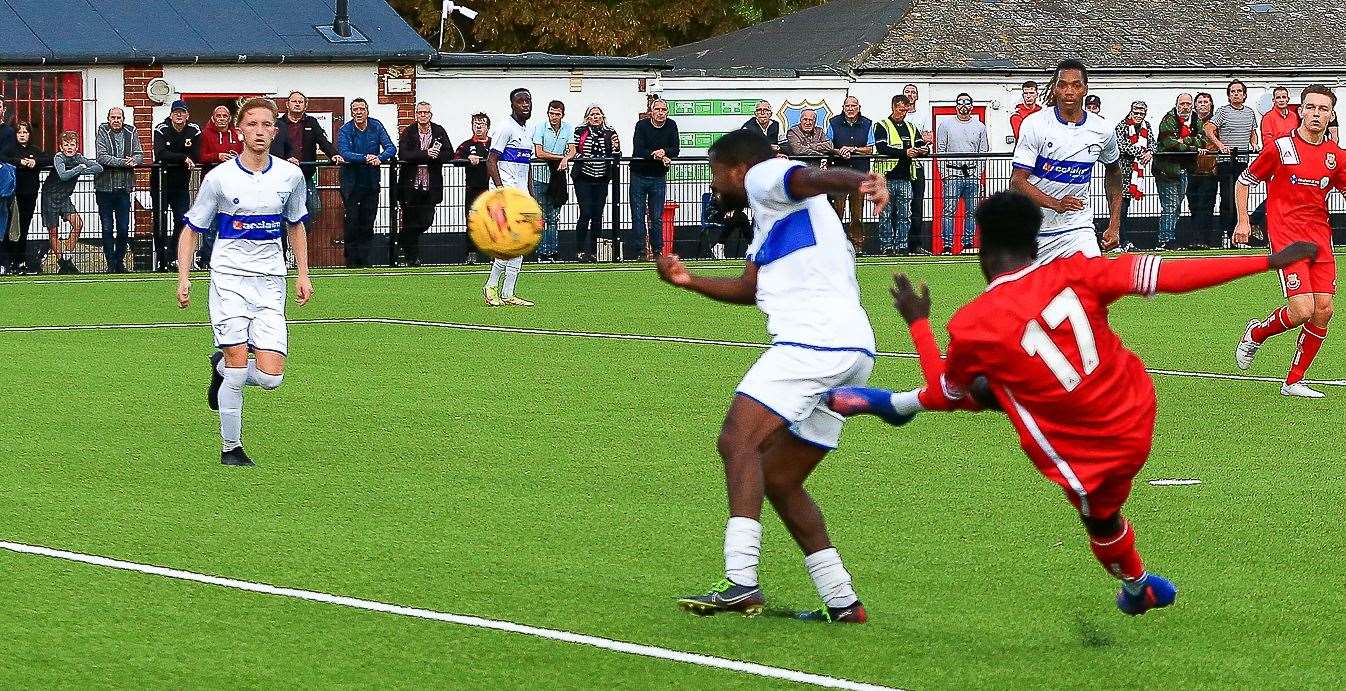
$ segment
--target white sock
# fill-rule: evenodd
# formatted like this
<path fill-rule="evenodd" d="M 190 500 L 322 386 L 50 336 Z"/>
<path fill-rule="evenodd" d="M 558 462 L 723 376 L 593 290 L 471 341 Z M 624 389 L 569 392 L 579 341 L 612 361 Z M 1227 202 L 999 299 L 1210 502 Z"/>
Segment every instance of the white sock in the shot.
<path fill-rule="evenodd" d="M 858 600 L 852 586 L 850 574 L 846 570 L 836 548 L 829 548 L 806 556 L 804 562 L 820 597 L 828 607 L 835 608 L 850 606 Z"/>
<path fill-rule="evenodd" d="M 495 259 L 492 262 L 492 268 L 486 284 L 487 287 L 494 287 L 499 286 L 506 264 L 505 260 Z"/>
<path fill-rule="evenodd" d="M 501 293 L 502 299 L 514 296 L 514 291 L 517 280 L 523 261 L 523 257 L 517 257 L 505 262 L 504 281 Z"/>
<path fill-rule="evenodd" d="M 271 390 L 279 387 L 283 380 L 283 374 L 270 374 L 257 369 L 255 360 L 248 360 L 246 385 L 256 386 L 267 390 Z"/>
<path fill-rule="evenodd" d="M 219 392 L 219 409 L 221 434 L 224 452 L 241 446 L 243 395 L 243 387 L 248 375 L 247 368 L 224 367 L 222 374 L 224 381 Z"/>
<path fill-rule="evenodd" d="M 900 414 L 913 414 L 925 410 L 919 400 L 918 394 L 920 389 L 902 392 L 895 392 L 891 395 L 890 400 L 895 410 Z"/>
<path fill-rule="evenodd" d="M 726 527 L 724 549 L 726 578 L 737 584 L 745 586 L 756 586 L 758 582 L 757 568 L 759 562 L 762 527 L 759 521 L 750 518 L 734 516 L 729 519 Z"/>

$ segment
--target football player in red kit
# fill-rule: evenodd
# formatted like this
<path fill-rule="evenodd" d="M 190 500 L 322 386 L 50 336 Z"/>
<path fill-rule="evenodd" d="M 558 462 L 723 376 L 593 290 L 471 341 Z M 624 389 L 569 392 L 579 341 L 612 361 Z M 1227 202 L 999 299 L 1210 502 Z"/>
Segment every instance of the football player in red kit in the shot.
<path fill-rule="evenodd" d="M 1119 609 L 1130 616 L 1174 603 L 1177 590 L 1169 580 L 1145 570 L 1135 546 L 1135 532 L 1120 512 L 1137 474 L 1150 454 L 1156 409 L 1155 391 L 1140 359 L 1124 346 L 1108 322 L 1108 306 L 1123 296 L 1192 291 L 1270 269 L 1281 269 L 1315 255 L 1316 245 L 1297 242 L 1271 256 L 1167 260 L 1153 256 L 1125 255 L 1112 259 L 1077 254 L 1047 262 L 1037 262 L 1037 235 L 1042 213 L 1025 195 L 1005 191 L 987 199 L 976 212 L 983 243 L 979 261 L 989 284 L 984 293 L 957 311 L 949 323 L 948 361 L 942 359 L 928 320 L 931 299 L 924 285 L 918 295 L 904 274 L 895 276 L 894 303 L 911 328 L 926 384 L 922 389 L 898 393 L 863 387 L 840 387 L 829 392 L 829 406 L 841 415 L 875 414 L 896 425 L 906 424 L 917 411 L 998 408 L 1008 415 L 1019 434 L 1022 447 L 1043 475 L 1062 487 L 1083 520 L 1095 558 L 1124 585 L 1116 599 Z"/>
<path fill-rule="evenodd" d="M 1266 205 L 1268 236 L 1272 252 L 1300 240 L 1318 244 L 1319 254 L 1280 271 L 1286 305 L 1275 310 L 1265 320 L 1251 319 L 1236 349 L 1236 365 L 1247 370 L 1260 346 L 1270 337 L 1300 327 L 1298 348 L 1281 391 L 1282 395 L 1321 399 L 1325 395 L 1302 382 L 1327 333 L 1336 286 L 1336 266 L 1332 251 L 1332 233 L 1326 199 L 1330 189 L 1346 190 L 1346 158 L 1338 145 L 1325 136 L 1337 101 L 1333 91 L 1324 85 L 1313 85 L 1302 90 L 1299 128 L 1265 148 L 1239 179 L 1235 194 L 1238 218 L 1233 239 L 1235 243 L 1247 242 L 1250 231 L 1248 204 L 1249 188 L 1265 181 L 1268 185 Z"/>

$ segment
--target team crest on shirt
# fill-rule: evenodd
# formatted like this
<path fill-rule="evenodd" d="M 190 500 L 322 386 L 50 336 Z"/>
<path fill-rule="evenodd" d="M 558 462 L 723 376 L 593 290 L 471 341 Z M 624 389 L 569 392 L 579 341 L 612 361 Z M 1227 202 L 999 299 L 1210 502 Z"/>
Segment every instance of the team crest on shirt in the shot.
<path fill-rule="evenodd" d="M 1337 159 L 1335 153 L 1328 152 L 1325 156 L 1325 164 L 1328 170 L 1335 170 L 1337 163 Z"/>
<path fill-rule="evenodd" d="M 1298 290 L 1301 285 L 1299 277 L 1296 273 L 1291 273 L 1286 276 L 1286 285 L 1289 290 Z"/>

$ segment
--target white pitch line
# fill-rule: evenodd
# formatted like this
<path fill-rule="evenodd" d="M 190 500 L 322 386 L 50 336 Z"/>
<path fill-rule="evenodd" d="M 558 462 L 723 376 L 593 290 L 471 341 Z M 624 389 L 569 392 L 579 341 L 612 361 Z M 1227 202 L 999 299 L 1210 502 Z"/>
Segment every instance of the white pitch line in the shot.
<path fill-rule="evenodd" d="M 719 346 L 764 350 L 772 346 L 766 343 L 670 336 L 578 331 L 523 327 L 517 327 L 376 317 L 353 317 L 347 318 L 305 319 L 289 320 L 289 325 L 340 324 L 379 324 L 485 332 L 564 337 Z M 22 326 L 0 326 L 0 333 L 125 330 L 164 328 L 207 328 L 209 324 L 198 322 L 167 322 L 161 323 Z M 1276 377 L 1165 369 L 1147 368 L 1147 372 L 1153 375 L 1243 382 L 1282 383 L 1284 379 Z M 909 352 L 879 351 L 875 354 L 880 357 L 916 359 L 919 355 Z M 1304 380 L 1308 384 L 1324 386 L 1346 386 L 1346 380 Z"/>
<path fill-rule="evenodd" d="M 894 688 L 783 668 L 570 632 L 466 615 L 461 615 L 325 593 L 240 580 L 26 544 L 0 541 L 0 548 L 13 552 L 46 557 L 268 595 L 298 599 L 351 608 L 498 631 L 593 647 L 615 652 L 732 671 L 822 687 L 860 691 L 901 691 Z"/>
<path fill-rule="evenodd" d="M 1202 484 L 1202 481 L 1198 479 L 1154 479 L 1148 481 L 1148 484 L 1155 486 L 1189 486 Z"/>

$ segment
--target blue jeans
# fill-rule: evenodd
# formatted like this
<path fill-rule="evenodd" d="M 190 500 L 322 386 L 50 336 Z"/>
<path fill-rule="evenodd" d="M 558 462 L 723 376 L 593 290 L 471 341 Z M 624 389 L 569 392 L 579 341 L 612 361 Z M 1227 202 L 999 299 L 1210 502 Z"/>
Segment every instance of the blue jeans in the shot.
<path fill-rule="evenodd" d="M 981 191 L 980 179 L 976 177 L 965 177 L 947 176 L 942 179 L 943 189 L 943 211 L 942 236 L 945 249 L 951 252 L 953 240 L 953 225 L 959 199 L 963 199 L 965 206 L 962 238 L 964 246 L 971 246 L 975 230 L 975 214 Z"/>
<path fill-rule="evenodd" d="M 1176 242 L 1176 231 L 1181 211 L 1182 202 L 1187 193 L 1189 182 L 1188 171 L 1182 170 L 1176 179 L 1171 179 L 1160 176 L 1154 178 L 1161 205 L 1161 212 L 1158 239 L 1158 245 L 1169 245 Z"/>
<path fill-rule="evenodd" d="M 912 181 L 889 179 L 887 185 L 890 201 L 880 220 L 879 229 L 880 250 L 884 252 L 897 252 L 906 253 L 908 249 L 908 237 L 911 225 L 911 206 L 913 194 Z"/>
<path fill-rule="evenodd" d="M 124 270 L 124 258 L 128 245 L 131 204 L 130 191 L 96 191 L 96 200 L 100 221 L 104 254 L 109 272 Z"/>
<path fill-rule="evenodd" d="M 639 259 L 643 255 L 647 230 L 647 212 L 649 216 L 649 244 L 652 252 L 656 257 L 661 254 L 663 246 L 663 209 L 666 197 L 666 178 L 660 177 L 633 175 L 630 184 L 630 202 L 632 217 L 632 229 L 624 248 L 624 259 L 629 260 Z"/>
<path fill-rule="evenodd" d="M 534 180 L 532 184 L 533 197 L 538 203 L 543 213 L 544 231 L 536 254 L 541 257 L 556 257 L 559 251 L 558 226 L 559 222 L 560 208 L 553 205 L 547 193 L 549 182 L 541 182 Z"/>

